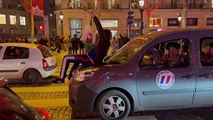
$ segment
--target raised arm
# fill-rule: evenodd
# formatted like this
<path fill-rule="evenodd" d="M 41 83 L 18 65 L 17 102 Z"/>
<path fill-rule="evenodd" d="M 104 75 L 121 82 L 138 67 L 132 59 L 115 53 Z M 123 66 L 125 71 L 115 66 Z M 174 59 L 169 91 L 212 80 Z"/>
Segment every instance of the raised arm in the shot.
<path fill-rule="evenodd" d="M 94 21 L 97 29 L 98 31 L 99 38 L 102 39 L 104 36 L 104 30 L 99 20 L 96 15 L 96 12 L 92 11 L 90 14 Z"/>

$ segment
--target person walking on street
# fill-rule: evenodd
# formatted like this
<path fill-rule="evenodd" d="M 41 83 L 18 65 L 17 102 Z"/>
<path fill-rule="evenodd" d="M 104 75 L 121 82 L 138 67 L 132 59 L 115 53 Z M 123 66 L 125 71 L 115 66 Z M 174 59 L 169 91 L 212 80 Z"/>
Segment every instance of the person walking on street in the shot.
<path fill-rule="evenodd" d="M 72 40 L 71 35 L 69 35 L 67 44 L 68 48 L 68 54 L 72 54 L 72 47 L 73 49 L 72 44 Z"/>
<path fill-rule="evenodd" d="M 55 40 L 56 48 L 52 50 L 55 51 L 57 48 L 57 52 L 60 53 L 61 47 L 61 41 L 59 37 L 58 35 Z"/>
<path fill-rule="evenodd" d="M 107 54 L 107 52 L 110 46 L 110 42 L 112 35 L 111 31 L 106 29 L 104 30 L 99 20 L 96 16 L 96 14 L 95 12 L 91 12 L 90 14 L 94 21 L 97 29 L 98 30 L 99 38 L 95 44 L 96 45 L 91 45 L 92 41 L 91 39 L 88 39 L 88 35 L 90 35 L 93 33 L 90 33 L 86 35 L 85 32 L 81 39 L 85 45 L 85 46 L 89 45 L 91 47 L 85 47 L 87 50 L 88 52 L 87 54 L 77 55 L 68 55 L 64 56 L 62 63 L 60 74 L 60 77 L 56 80 L 52 82 L 56 83 L 59 83 L 64 82 L 67 75 L 66 74 L 68 73 L 66 73 L 69 67 L 70 63 L 73 63 L 73 65 L 69 73 L 68 78 L 69 80 L 72 76 L 72 73 L 81 63 L 84 68 L 87 67 L 88 67 L 92 65 L 101 65 L 104 58 Z M 91 48 L 89 49 L 86 48 Z"/>
<path fill-rule="evenodd" d="M 78 48 L 79 39 L 78 39 L 76 34 L 74 34 L 74 36 L 71 41 L 72 42 L 72 46 L 73 54 L 77 54 Z"/>
<path fill-rule="evenodd" d="M 80 39 L 79 42 L 79 50 L 80 54 L 84 54 L 84 45 L 82 41 Z"/>

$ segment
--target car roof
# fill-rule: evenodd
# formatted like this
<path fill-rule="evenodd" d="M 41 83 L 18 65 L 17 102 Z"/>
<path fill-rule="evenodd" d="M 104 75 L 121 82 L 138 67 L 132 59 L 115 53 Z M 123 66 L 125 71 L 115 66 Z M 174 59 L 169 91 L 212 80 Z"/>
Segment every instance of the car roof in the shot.
<path fill-rule="evenodd" d="M 141 36 L 138 36 L 139 38 L 143 36 L 143 37 L 153 39 L 157 37 L 161 37 L 166 36 L 171 34 L 175 34 L 188 33 L 197 31 L 198 32 L 210 31 L 213 32 L 213 29 L 203 28 L 183 28 L 181 29 L 167 29 L 169 30 L 156 31 L 145 34 Z"/>
<path fill-rule="evenodd" d="M 37 47 L 42 45 L 38 44 L 26 43 L 25 43 L 0 43 L 0 46 L 11 46 L 24 47 L 37 48 Z"/>

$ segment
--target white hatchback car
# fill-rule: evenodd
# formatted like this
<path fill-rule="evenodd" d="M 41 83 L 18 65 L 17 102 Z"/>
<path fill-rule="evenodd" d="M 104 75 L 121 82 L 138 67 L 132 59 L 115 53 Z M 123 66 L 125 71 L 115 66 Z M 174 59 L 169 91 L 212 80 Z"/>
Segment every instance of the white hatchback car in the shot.
<path fill-rule="evenodd" d="M 0 46 L 0 76 L 9 79 L 9 80 L 22 78 L 24 80 L 28 83 L 35 83 L 42 82 L 43 78 L 47 78 L 55 73 L 57 69 L 57 65 L 55 57 L 52 54 L 49 48 L 45 46 L 38 44 L 18 43 L 1 43 Z"/>

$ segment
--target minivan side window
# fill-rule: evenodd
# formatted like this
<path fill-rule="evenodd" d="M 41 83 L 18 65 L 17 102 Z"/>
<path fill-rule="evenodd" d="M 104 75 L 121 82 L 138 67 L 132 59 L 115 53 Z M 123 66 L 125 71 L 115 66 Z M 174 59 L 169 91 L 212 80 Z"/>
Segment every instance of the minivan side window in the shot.
<path fill-rule="evenodd" d="M 213 66 L 213 38 L 202 38 L 200 41 L 200 61 L 203 66 Z"/>
<path fill-rule="evenodd" d="M 7 59 L 25 59 L 29 58 L 29 48 L 19 47 L 10 46 L 6 48 L 3 58 L 4 60 Z"/>
<path fill-rule="evenodd" d="M 142 56 L 139 63 L 140 68 L 145 69 L 151 69 L 166 68 L 185 67 L 189 65 L 189 40 L 187 39 L 178 39 L 176 40 L 172 40 L 165 42 L 160 43 L 153 46 L 147 50 L 145 52 Z"/>

